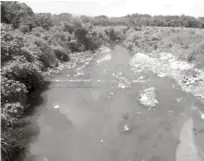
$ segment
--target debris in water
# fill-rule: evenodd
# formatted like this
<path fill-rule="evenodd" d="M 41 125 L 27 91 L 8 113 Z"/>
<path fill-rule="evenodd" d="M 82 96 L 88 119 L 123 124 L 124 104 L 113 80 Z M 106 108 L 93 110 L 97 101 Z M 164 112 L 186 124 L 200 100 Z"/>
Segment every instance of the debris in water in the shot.
<path fill-rule="evenodd" d="M 138 110 L 137 114 L 141 115 L 142 113 L 143 112 L 139 112 Z"/>
<path fill-rule="evenodd" d="M 139 53 L 134 55 L 130 63 L 131 70 L 136 74 L 145 72 L 150 71 L 156 74 L 161 77 L 168 77 L 172 78 L 176 81 L 183 91 L 188 92 L 196 96 L 196 99 L 201 100 L 199 101 L 204 102 L 204 70 L 195 68 L 195 65 L 186 62 L 181 60 L 178 60 L 173 54 L 169 53 L 164 53 L 160 52 L 158 53 L 150 53 L 147 55 Z M 171 86 L 174 88 L 177 86 L 173 85 Z"/>
<path fill-rule="evenodd" d="M 114 92 L 110 92 L 108 96 L 109 97 L 115 94 Z"/>
<path fill-rule="evenodd" d="M 61 80 L 56 80 L 56 82 L 59 82 Z"/>
<path fill-rule="evenodd" d="M 139 80 L 144 79 L 144 76 L 140 76 L 139 79 Z"/>
<path fill-rule="evenodd" d="M 103 62 L 105 62 L 111 60 L 111 58 L 112 58 L 110 54 L 109 54 L 107 55 L 106 55 L 102 58 L 96 61 L 98 62 L 95 63 L 99 64 Z"/>
<path fill-rule="evenodd" d="M 48 160 L 44 155 L 44 159 L 42 160 L 47 161 L 48 161 Z"/>
<path fill-rule="evenodd" d="M 57 109 L 59 108 L 59 105 L 55 105 L 54 108 Z"/>
<path fill-rule="evenodd" d="M 155 110 L 156 105 L 157 107 L 158 101 L 156 99 L 156 94 L 155 89 L 154 87 L 150 87 L 150 88 L 145 89 L 141 92 L 140 97 L 140 103 L 145 106 L 147 106 L 149 110 Z"/>
<path fill-rule="evenodd" d="M 201 119 L 203 119 L 204 121 L 204 113 L 201 114 Z"/>
<path fill-rule="evenodd" d="M 181 102 L 182 98 L 181 96 L 181 98 L 177 98 L 176 100 L 177 102 Z"/>
<path fill-rule="evenodd" d="M 101 142 L 104 142 L 104 140 L 101 140 Z"/>
<path fill-rule="evenodd" d="M 124 131 L 130 131 L 130 127 L 129 129 L 128 125 L 124 125 Z"/>
<path fill-rule="evenodd" d="M 83 72 L 79 72 L 79 71 L 73 76 L 81 76 L 85 74 Z"/>
<path fill-rule="evenodd" d="M 116 94 L 113 92 L 108 93 L 111 95 L 112 95 Z"/>

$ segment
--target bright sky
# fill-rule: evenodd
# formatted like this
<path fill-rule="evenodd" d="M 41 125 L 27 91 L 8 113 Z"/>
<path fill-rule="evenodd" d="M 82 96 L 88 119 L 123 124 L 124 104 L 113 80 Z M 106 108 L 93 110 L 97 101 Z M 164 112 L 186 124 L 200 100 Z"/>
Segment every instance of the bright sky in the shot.
<path fill-rule="evenodd" d="M 69 13 L 79 15 L 83 15 L 81 14 L 92 16 L 102 15 L 113 16 L 121 16 L 134 13 L 140 13 L 154 15 L 179 15 L 183 14 L 198 17 L 204 17 L 204 0 L 91 0 L 73 0 L 61 1 L 57 0 L 53 1 L 43 0 L 28 1 L 22 0 L 32 8 L 34 12 L 49 12 L 58 14 L 61 13 Z"/>

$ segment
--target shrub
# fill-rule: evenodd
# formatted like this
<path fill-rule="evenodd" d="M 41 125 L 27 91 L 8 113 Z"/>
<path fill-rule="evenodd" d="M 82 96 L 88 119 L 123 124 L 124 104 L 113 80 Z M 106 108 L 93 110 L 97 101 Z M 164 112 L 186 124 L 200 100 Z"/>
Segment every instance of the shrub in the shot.
<path fill-rule="evenodd" d="M 110 37 L 110 40 L 115 41 L 119 38 L 117 37 L 115 32 L 113 28 L 109 28 L 105 30 L 106 34 Z"/>
<path fill-rule="evenodd" d="M 19 30 L 24 34 L 30 31 L 29 26 L 27 25 L 23 25 L 19 27 Z"/>
<path fill-rule="evenodd" d="M 31 34 L 39 37 L 44 34 L 45 34 L 46 30 L 44 28 L 40 27 L 36 27 L 32 29 Z"/>
<path fill-rule="evenodd" d="M 31 35 L 29 35 L 25 37 L 24 41 L 25 45 L 27 48 L 32 54 L 35 58 L 36 60 L 41 61 L 45 69 L 49 67 L 54 67 L 58 65 L 58 61 L 55 56 L 54 53 L 54 52 L 47 42 L 46 42 L 42 39 L 38 37 Z"/>
<path fill-rule="evenodd" d="M 12 56 L 20 55 L 21 53 L 21 48 L 23 45 L 23 40 L 21 36 L 19 35 L 17 35 L 13 32 L 6 32 L 2 31 L 1 40 L 1 56 L 2 64 L 3 64 L 7 61 L 12 59 L 14 57 Z"/>
<path fill-rule="evenodd" d="M 59 60 L 64 61 L 68 61 L 69 59 L 68 53 L 67 53 L 65 49 L 60 46 L 52 46 L 52 50 L 53 49 L 56 56 Z"/>
<path fill-rule="evenodd" d="M 26 85 L 28 91 L 34 90 L 42 86 L 44 82 L 44 79 L 41 73 L 38 68 L 34 64 L 27 62 L 24 60 L 17 60 L 15 61 L 11 61 L 9 64 L 2 68 L 2 76 L 6 77 L 9 79 L 18 81 Z"/>
<path fill-rule="evenodd" d="M 34 125 L 27 125 L 22 127 L 3 130 L 2 129 L 1 138 L 1 155 L 2 161 L 7 161 L 16 160 L 17 157 L 19 157 L 19 154 L 23 159 L 23 156 L 25 156 L 26 149 L 30 141 L 31 137 L 37 135 L 39 129 L 35 127 L 34 129 Z M 16 122 L 15 120 L 14 122 Z"/>
<path fill-rule="evenodd" d="M 85 47 L 81 44 L 78 42 L 76 41 L 78 40 L 72 40 L 68 42 L 67 41 L 68 46 L 72 53 L 73 52 L 80 52 L 85 50 Z"/>
<path fill-rule="evenodd" d="M 204 66 L 203 64 L 204 58 L 204 53 L 203 55 L 204 51 L 204 42 L 203 44 L 202 42 L 194 46 L 188 55 L 187 58 L 188 61 L 191 62 L 195 61 L 197 66 L 202 67 Z"/>
<path fill-rule="evenodd" d="M 7 79 L 9 78 L 3 77 L 1 79 L 1 103 L 2 105 L 6 103 L 15 102 L 21 102 L 19 103 L 24 104 L 26 103 L 27 91 L 28 93 L 26 86 L 20 82 L 19 81 L 11 80 Z"/>
<path fill-rule="evenodd" d="M 18 119 L 18 118 L 22 117 L 24 111 L 24 107 L 18 102 L 13 102 L 15 103 L 8 103 L 4 104 L 1 108 L 2 112 L 7 119 L 8 120 L 13 120 L 13 121 Z"/>

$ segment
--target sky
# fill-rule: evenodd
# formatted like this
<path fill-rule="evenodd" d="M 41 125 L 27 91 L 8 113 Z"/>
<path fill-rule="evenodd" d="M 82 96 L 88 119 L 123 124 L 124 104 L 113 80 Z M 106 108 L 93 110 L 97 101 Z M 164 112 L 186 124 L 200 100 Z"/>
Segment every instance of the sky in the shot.
<path fill-rule="evenodd" d="M 24 2 L 32 8 L 34 12 L 38 13 L 43 12 L 50 12 L 54 14 L 66 13 L 70 13 L 76 15 L 86 15 L 90 16 L 105 15 L 111 17 L 116 17 L 134 13 L 146 14 L 155 15 L 179 15 L 183 14 L 192 16 L 197 17 L 204 17 L 204 0 L 69 0 L 63 1 L 57 0 L 53 1 L 49 0 L 38 0 L 32 1 L 24 0 L 20 2 Z"/>

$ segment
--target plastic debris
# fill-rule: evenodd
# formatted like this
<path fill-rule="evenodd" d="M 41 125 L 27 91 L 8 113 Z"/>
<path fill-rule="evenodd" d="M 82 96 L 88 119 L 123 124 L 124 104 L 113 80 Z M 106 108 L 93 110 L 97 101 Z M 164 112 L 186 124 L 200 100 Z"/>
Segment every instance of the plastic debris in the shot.
<path fill-rule="evenodd" d="M 140 114 L 144 114 L 141 112 L 137 112 L 137 114 L 142 115 Z"/>
<path fill-rule="evenodd" d="M 110 92 L 108 96 L 109 97 L 110 97 L 115 94 L 114 92 Z"/>
<path fill-rule="evenodd" d="M 155 89 L 154 87 L 150 87 L 150 88 L 145 89 L 141 92 L 140 97 L 140 103 L 145 106 L 148 107 L 148 110 L 155 110 L 156 105 L 157 107 L 158 101 L 156 99 L 156 94 Z"/>
<path fill-rule="evenodd" d="M 152 52 L 154 53 L 144 54 L 138 53 L 133 56 L 131 61 L 129 65 L 130 65 L 130 69 L 134 72 L 132 73 L 138 74 L 150 71 L 154 73 L 158 76 L 161 77 L 169 77 L 175 80 L 184 92 L 189 92 L 202 102 L 204 102 L 204 69 L 196 69 L 194 65 L 178 59 L 174 55 L 170 53 L 158 52 Z M 175 88 L 174 84 L 172 87 Z"/>
<path fill-rule="evenodd" d="M 101 140 L 101 142 L 104 142 L 104 140 Z"/>
<path fill-rule="evenodd" d="M 56 82 L 59 82 L 61 80 L 56 80 Z"/>
<path fill-rule="evenodd" d="M 129 131 L 130 129 L 128 125 L 124 125 L 124 131 Z"/>
<path fill-rule="evenodd" d="M 203 119 L 204 121 L 204 113 L 201 114 L 201 119 Z"/>
<path fill-rule="evenodd" d="M 107 55 L 106 55 L 100 59 L 95 62 L 98 64 L 99 64 L 103 62 L 107 62 L 108 61 L 112 59 L 110 58 L 112 58 L 110 54 L 109 54 Z"/>
<path fill-rule="evenodd" d="M 59 105 L 55 105 L 54 108 L 57 109 L 59 108 Z"/>
<path fill-rule="evenodd" d="M 177 102 L 181 102 L 182 98 L 181 96 L 181 98 L 177 98 L 176 100 Z"/>
<path fill-rule="evenodd" d="M 79 72 L 79 71 L 73 76 L 81 76 L 85 74 L 83 72 Z"/>
<path fill-rule="evenodd" d="M 48 161 L 48 158 L 46 158 L 45 155 L 43 161 Z"/>

